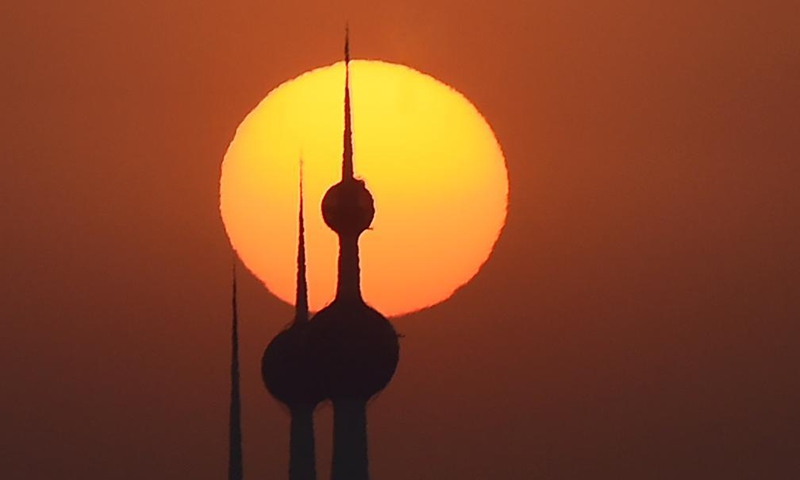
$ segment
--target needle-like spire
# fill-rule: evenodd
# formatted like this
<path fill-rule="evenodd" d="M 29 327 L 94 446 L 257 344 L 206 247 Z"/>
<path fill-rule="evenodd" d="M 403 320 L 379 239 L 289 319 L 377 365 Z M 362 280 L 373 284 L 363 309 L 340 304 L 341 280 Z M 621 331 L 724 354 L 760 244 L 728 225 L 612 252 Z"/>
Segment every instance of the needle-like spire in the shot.
<path fill-rule="evenodd" d="M 229 435 L 229 480 L 242 480 L 244 476 L 243 469 L 242 448 L 241 411 L 239 361 L 238 328 L 237 288 L 236 279 L 236 261 L 234 256 L 232 275 L 232 340 L 231 378 L 230 420 Z"/>
<path fill-rule="evenodd" d="M 342 179 L 344 181 L 354 179 L 353 158 L 352 130 L 351 121 L 351 109 L 349 79 L 349 64 L 350 60 L 349 43 L 349 27 L 346 27 L 345 38 L 345 87 L 344 110 L 344 125 Z"/>
<path fill-rule="evenodd" d="M 295 323 L 306 323 L 309 319 L 308 292 L 306 273 L 306 258 L 305 245 L 304 222 L 303 179 L 303 161 L 301 156 L 299 168 L 300 168 L 299 183 L 299 202 L 298 225 L 299 230 L 298 237 L 297 266 L 295 316 Z"/>

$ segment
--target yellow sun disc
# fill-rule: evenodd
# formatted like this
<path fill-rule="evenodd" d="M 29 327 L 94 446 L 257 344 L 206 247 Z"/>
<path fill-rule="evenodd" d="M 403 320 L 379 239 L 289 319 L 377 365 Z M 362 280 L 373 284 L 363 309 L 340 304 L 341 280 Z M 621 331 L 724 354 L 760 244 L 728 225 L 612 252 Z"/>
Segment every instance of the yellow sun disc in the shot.
<path fill-rule="evenodd" d="M 490 254 L 507 217 L 508 178 L 502 151 L 488 123 L 465 97 L 440 81 L 405 66 L 376 61 L 352 61 L 350 65 L 355 174 L 364 180 L 375 200 L 376 213 L 372 228 L 361 236 L 362 289 L 365 301 L 389 317 L 400 315 L 440 303 L 473 277 Z M 338 249 L 337 237 L 323 222 L 319 205 L 326 190 L 340 179 L 343 144 L 343 110 L 344 66 L 341 62 L 306 73 L 277 87 L 241 122 L 222 162 L 220 186 L 220 212 L 230 241 L 245 265 L 278 297 L 293 304 L 295 287 L 300 156 L 303 160 L 308 280 L 311 309 L 317 311 L 333 299 L 336 284 Z"/>

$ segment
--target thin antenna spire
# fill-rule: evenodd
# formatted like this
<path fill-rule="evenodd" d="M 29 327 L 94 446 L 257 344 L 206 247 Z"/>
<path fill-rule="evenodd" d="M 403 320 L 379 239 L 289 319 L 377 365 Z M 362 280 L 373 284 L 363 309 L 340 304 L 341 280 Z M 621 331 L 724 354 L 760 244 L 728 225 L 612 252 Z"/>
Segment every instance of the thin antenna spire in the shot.
<path fill-rule="evenodd" d="M 346 26 L 345 37 L 345 71 L 346 75 L 345 80 L 344 118 L 344 140 L 342 174 L 342 180 L 353 179 L 354 175 L 353 162 L 352 128 L 351 123 L 351 109 L 349 79 L 349 64 L 350 60 L 349 41 L 349 26 Z"/>
<path fill-rule="evenodd" d="M 349 47 L 349 25 L 350 24 L 346 23 L 345 28 L 345 63 L 349 62 L 350 58 Z"/>
<path fill-rule="evenodd" d="M 231 370 L 231 388 L 229 442 L 229 480 L 242 480 L 244 477 L 242 455 L 241 403 L 240 393 L 239 368 L 238 321 L 236 270 L 236 257 L 234 256 L 232 272 L 232 347 Z"/>
<path fill-rule="evenodd" d="M 298 235 L 297 268 L 296 289 L 295 316 L 295 323 L 304 323 L 309 321 L 308 292 L 306 273 L 305 230 L 304 225 L 303 175 L 303 159 L 301 155 L 300 159 L 299 192 Z"/>

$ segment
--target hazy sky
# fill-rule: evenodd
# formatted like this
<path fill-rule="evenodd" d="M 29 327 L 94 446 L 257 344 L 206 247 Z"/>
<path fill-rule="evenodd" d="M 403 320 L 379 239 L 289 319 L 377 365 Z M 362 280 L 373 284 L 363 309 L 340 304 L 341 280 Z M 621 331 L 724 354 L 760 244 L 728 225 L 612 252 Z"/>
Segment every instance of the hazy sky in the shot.
<path fill-rule="evenodd" d="M 370 409 L 371 463 L 375 479 L 789 479 L 800 473 L 800 45 L 800 2 L 595 1 L 471 2 L 428 0 L 378 2 L 150 1 L 113 2 L 9 1 L 0 17 L 2 73 L 0 247 L 3 251 L 0 352 L 0 477 L 11 479 L 220 479 L 226 476 L 230 253 L 218 212 L 219 163 L 239 121 L 271 89 L 300 72 L 339 60 L 344 22 L 350 19 L 353 56 L 403 63 L 439 78 L 469 96 L 490 122 L 507 156 L 511 187 L 509 220 L 493 255 L 476 279 L 444 305 L 394 322 L 404 336 L 397 377 Z M 260 383 L 259 359 L 268 341 L 292 316 L 249 275 L 241 280 L 245 459 L 248 478 L 286 478 L 288 419 Z M 331 409 L 321 409 L 318 424 L 321 478 L 328 477 Z"/>

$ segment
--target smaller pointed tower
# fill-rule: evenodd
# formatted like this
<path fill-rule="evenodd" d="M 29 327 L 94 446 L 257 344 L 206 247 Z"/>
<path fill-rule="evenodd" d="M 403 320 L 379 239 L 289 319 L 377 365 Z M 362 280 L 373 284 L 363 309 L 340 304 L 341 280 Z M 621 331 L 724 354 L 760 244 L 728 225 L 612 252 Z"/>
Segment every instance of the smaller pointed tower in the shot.
<path fill-rule="evenodd" d="M 241 413 L 239 362 L 238 327 L 238 316 L 236 270 L 236 261 L 234 256 L 232 272 L 232 327 L 231 350 L 232 354 L 231 363 L 231 386 L 229 440 L 229 480 L 242 480 L 244 476 L 243 471 L 242 448 Z"/>
<path fill-rule="evenodd" d="M 308 345 L 309 312 L 308 308 L 306 275 L 303 206 L 302 165 L 301 161 L 299 214 L 298 223 L 297 279 L 295 317 L 289 327 L 277 335 L 270 343 L 265 351 L 262 361 L 262 377 L 265 385 L 271 395 L 288 408 L 291 416 L 290 437 L 290 455 L 289 476 L 290 480 L 316 480 L 316 465 L 313 414 L 316 407 L 326 396 L 322 389 L 317 366 Z"/>

